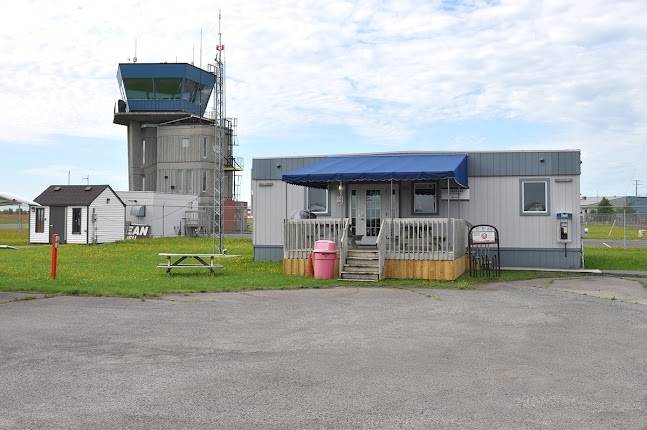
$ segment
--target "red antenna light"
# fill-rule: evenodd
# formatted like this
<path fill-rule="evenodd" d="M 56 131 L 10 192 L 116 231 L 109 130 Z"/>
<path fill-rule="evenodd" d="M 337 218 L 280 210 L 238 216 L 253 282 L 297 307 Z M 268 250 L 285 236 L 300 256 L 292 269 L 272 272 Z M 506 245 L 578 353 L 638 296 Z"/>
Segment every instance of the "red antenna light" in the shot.
<path fill-rule="evenodd" d="M 219 51 L 223 51 L 224 49 L 224 44 L 220 44 L 218 45 L 217 45 L 216 49 Z"/>

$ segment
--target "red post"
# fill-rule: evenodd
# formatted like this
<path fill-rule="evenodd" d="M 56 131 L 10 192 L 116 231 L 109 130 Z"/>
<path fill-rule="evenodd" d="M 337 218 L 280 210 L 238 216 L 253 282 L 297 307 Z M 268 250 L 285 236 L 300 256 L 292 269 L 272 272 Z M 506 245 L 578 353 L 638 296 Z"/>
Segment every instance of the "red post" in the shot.
<path fill-rule="evenodd" d="M 52 242 L 51 266 L 51 271 L 50 275 L 52 279 L 56 279 L 57 267 L 57 257 L 58 241 L 59 237 L 58 234 L 52 234 L 51 242 Z"/>

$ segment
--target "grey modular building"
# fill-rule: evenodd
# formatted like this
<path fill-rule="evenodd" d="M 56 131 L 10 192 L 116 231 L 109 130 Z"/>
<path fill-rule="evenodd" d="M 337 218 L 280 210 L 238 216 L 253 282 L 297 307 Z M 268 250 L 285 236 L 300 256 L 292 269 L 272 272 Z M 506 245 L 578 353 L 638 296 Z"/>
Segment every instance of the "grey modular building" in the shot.
<path fill-rule="evenodd" d="M 580 217 L 580 150 L 557 151 L 404 152 L 373 154 L 352 154 L 293 157 L 254 158 L 252 167 L 253 243 L 255 260 L 290 260 L 304 258 L 303 248 L 312 247 L 312 229 L 328 220 L 339 220 L 339 235 L 329 237 L 337 242 L 342 257 L 339 262 L 341 276 L 345 270 L 362 271 L 349 265 L 348 254 L 354 246 L 372 252 L 379 264 L 373 277 L 417 277 L 399 273 L 385 261 L 420 260 L 456 260 L 464 255 L 470 226 L 485 224 L 495 226 L 499 233 L 501 265 L 506 267 L 562 268 L 573 269 L 582 267 L 582 231 Z M 353 245 L 349 244 L 347 236 L 353 237 Z M 386 276 L 389 271 L 398 276 Z"/>

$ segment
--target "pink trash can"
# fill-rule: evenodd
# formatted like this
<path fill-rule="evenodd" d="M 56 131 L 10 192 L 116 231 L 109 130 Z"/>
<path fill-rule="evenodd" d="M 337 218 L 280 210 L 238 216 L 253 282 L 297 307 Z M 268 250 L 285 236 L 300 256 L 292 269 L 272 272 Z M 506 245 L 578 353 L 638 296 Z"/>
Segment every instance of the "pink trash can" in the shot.
<path fill-rule="evenodd" d="M 313 252 L 313 259 L 314 279 L 331 279 L 335 277 L 336 247 L 335 241 L 325 240 L 320 240 L 315 242 L 315 246 Z"/>

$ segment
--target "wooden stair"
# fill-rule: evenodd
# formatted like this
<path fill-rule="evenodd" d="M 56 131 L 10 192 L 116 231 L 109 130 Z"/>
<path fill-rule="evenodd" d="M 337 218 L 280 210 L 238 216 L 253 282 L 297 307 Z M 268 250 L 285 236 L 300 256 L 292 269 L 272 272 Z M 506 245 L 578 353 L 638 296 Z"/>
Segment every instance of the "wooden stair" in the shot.
<path fill-rule="evenodd" d="M 354 249 L 348 249 L 347 256 L 340 274 L 342 280 L 365 281 L 379 281 L 379 254 L 377 248 L 356 248 Z"/>

